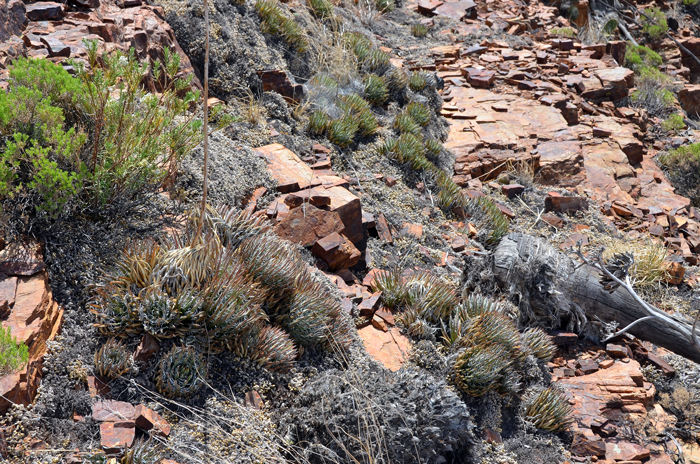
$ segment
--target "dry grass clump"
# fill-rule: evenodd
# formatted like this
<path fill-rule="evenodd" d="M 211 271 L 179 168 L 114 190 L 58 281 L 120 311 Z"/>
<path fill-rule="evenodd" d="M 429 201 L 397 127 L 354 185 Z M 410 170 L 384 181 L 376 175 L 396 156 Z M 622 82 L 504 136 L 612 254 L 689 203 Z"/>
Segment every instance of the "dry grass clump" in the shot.
<path fill-rule="evenodd" d="M 614 256 L 627 253 L 631 253 L 634 258 L 634 262 L 630 268 L 629 273 L 633 280 L 635 286 L 648 286 L 656 284 L 663 281 L 668 277 L 668 273 L 665 264 L 668 252 L 665 246 L 661 243 L 656 243 L 649 238 L 645 238 L 633 241 L 610 237 L 604 237 L 600 242 L 605 248 L 603 255 L 604 260 L 610 259 Z"/>
<path fill-rule="evenodd" d="M 198 214 L 193 214 L 187 232 L 181 237 L 174 236 L 160 244 L 153 241 L 134 243 L 126 250 L 115 269 L 104 280 L 105 284 L 98 289 L 91 309 L 96 315 L 100 332 L 115 337 L 127 338 L 146 332 L 160 339 L 177 338 L 187 345 L 177 351 L 188 356 L 170 352 L 162 361 L 157 380 L 159 390 L 170 395 L 184 395 L 195 382 L 185 371 L 188 366 L 193 366 L 202 352 L 216 353 L 226 349 L 249 358 L 272 370 L 289 370 L 298 354 L 297 347 L 315 345 L 331 349 L 330 339 L 339 339 L 342 348 L 349 346 L 349 326 L 338 320 L 343 317 L 339 302 L 314 278 L 295 249 L 275 236 L 266 233 L 267 225 L 260 219 L 225 207 L 207 208 L 200 236 L 196 234 L 200 226 Z M 103 349 L 96 358 L 96 365 L 109 357 Z M 201 365 L 196 371 L 202 373 L 206 371 Z"/>
<path fill-rule="evenodd" d="M 413 36 L 418 38 L 422 38 L 427 36 L 429 30 L 428 27 L 422 24 L 416 23 L 411 26 L 411 32 Z"/>

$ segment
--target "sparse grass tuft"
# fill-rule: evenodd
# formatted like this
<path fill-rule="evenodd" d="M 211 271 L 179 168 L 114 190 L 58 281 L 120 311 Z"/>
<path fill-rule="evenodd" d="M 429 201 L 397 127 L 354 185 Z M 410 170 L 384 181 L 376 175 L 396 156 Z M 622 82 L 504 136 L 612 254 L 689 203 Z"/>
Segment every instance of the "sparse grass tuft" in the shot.
<path fill-rule="evenodd" d="M 633 241 L 611 238 L 606 238 L 602 243 L 605 247 L 603 254 L 603 259 L 608 259 L 618 254 L 631 253 L 634 257 L 634 264 L 630 267 L 629 272 L 635 286 L 647 286 L 659 283 L 667 278 L 667 271 L 664 263 L 668 255 L 667 248 L 661 243 L 656 243 L 649 239 L 642 239 Z"/>
<path fill-rule="evenodd" d="M 97 375 L 105 379 L 115 379 L 120 377 L 129 370 L 129 365 L 130 357 L 124 345 L 120 342 L 110 338 L 95 354 L 94 359 L 95 368 Z"/>
<path fill-rule="evenodd" d="M 569 27 L 559 27 L 557 28 L 553 28 L 548 32 L 552 35 L 560 36 L 565 37 L 572 38 L 576 37 L 576 32 L 573 28 Z"/>
<path fill-rule="evenodd" d="M 427 36 L 429 30 L 428 27 L 422 24 L 417 23 L 412 25 L 411 30 L 413 36 L 418 38 L 422 38 Z"/>
<path fill-rule="evenodd" d="M 536 427 L 545 430 L 552 432 L 562 432 L 568 430 L 573 421 L 571 408 L 565 396 L 558 390 L 550 387 L 538 394 L 526 408 L 526 415 Z"/>
<path fill-rule="evenodd" d="M 378 106 L 382 105 L 388 97 L 388 89 L 383 79 L 374 74 L 368 74 L 363 78 L 364 92 L 365 98 L 372 104 Z"/>
<path fill-rule="evenodd" d="M 625 66 L 632 70 L 637 71 L 645 67 L 652 67 L 656 68 L 662 64 L 663 60 L 659 54 L 647 47 L 640 45 L 636 46 L 628 44 L 626 49 L 625 60 Z"/>
<path fill-rule="evenodd" d="M 389 12 L 394 10 L 396 6 L 394 0 L 376 0 L 376 5 L 378 10 L 383 13 Z"/>

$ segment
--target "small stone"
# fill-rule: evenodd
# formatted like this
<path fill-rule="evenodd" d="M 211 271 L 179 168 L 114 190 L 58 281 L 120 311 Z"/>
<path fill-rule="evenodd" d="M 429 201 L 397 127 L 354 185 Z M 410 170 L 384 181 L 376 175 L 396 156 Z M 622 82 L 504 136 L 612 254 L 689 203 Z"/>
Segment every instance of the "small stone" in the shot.
<path fill-rule="evenodd" d="M 264 403 L 260 395 L 257 391 L 253 390 L 249 391 L 245 394 L 245 405 L 260 410 L 264 408 Z"/>
<path fill-rule="evenodd" d="M 458 237 L 453 240 L 451 246 L 454 252 L 462 252 L 466 248 L 466 244 L 464 240 L 463 239 Z"/>
<path fill-rule="evenodd" d="M 510 184 L 501 186 L 501 190 L 504 195 L 506 195 L 510 200 L 521 194 L 525 191 L 525 187 L 519 184 Z"/>
<path fill-rule="evenodd" d="M 556 192 L 549 192 L 545 200 L 545 207 L 546 211 L 565 212 L 569 212 L 584 211 L 588 209 L 588 201 L 584 198 L 575 196 L 569 197 L 565 197 Z"/>
<path fill-rule="evenodd" d="M 604 360 L 599 362 L 598 364 L 601 369 L 606 369 L 610 367 L 614 364 L 614 360 L 609 360 Z"/>
<path fill-rule="evenodd" d="M 331 270 L 350 268 L 358 262 L 361 256 L 361 252 L 354 246 L 352 242 L 336 232 L 335 232 L 317 241 L 312 248 L 312 253 L 320 258 L 329 266 Z"/>
<path fill-rule="evenodd" d="M 616 358 L 622 358 L 627 357 L 628 353 L 626 348 L 620 345 L 614 344 L 607 344 L 606 351 L 611 357 Z"/>
<path fill-rule="evenodd" d="M 168 437 L 170 433 L 170 424 L 157 413 L 141 404 L 136 406 L 134 414 L 135 418 L 135 425 L 144 431 L 148 432 L 152 430 L 157 434 L 163 437 Z"/>
<path fill-rule="evenodd" d="M 651 454 L 649 450 L 637 444 L 623 441 L 615 441 L 606 443 L 606 451 L 605 455 L 606 459 L 620 461 L 641 461 L 649 458 Z"/>
<path fill-rule="evenodd" d="M 555 215 L 549 213 L 546 213 L 542 214 L 541 219 L 548 224 L 554 227 L 559 228 L 563 228 L 566 224 L 564 220 Z"/>
<path fill-rule="evenodd" d="M 421 239 L 423 232 L 423 226 L 419 224 L 408 223 L 404 223 L 403 227 L 400 232 L 401 237 L 411 237 L 417 239 Z"/>
<path fill-rule="evenodd" d="M 382 292 L 376 292 L 369 298 L 364 300 L 358 305 L 358 309 L 361 316 L 368 317 L 374 314 L 377 309 L 378 309 Z"/>
<path fill-rule="evenodd" d="M 384 180 L 386 186 L 391 187 L 393 187 L 395 184 L 396 186 L 396 179 L 390 176 L 386 176 Z"/>
<path fill-rule="evenodd" d="M 373 315 L 371 321 L 372 326 L 384 332 L 388 332 L 389 328 L 384 320 L 376 315 Z"/>
<path fill-rule="evenodd" d="M 135 409 L 132 404 L 125 402 L 113 400 L 103 400 L 101 401 L 96 401 L 92 406 L 92 412 L 93 420 L 100 422 L 129 421 L 133 421 L 135 417 Z"/>

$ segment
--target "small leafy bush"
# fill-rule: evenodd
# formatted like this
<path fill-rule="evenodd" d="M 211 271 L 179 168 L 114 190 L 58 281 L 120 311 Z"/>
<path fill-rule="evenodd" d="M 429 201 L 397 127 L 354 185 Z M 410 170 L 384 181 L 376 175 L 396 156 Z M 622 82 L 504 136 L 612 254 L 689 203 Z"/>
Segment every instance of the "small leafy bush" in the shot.
<path fill-rule="evenodd" d="M 625 59 L 625 66 L 636 71 L 645 67 L 652 67 L 656 68 L 662 64 L 663 60 L 659 54 L 647 47 L 640 45 L 636 46 L 632 45 L 628 45 L 626 50 Z"/>
<path fill-rule="evenodd" d="M 537 428 L 553 432 L 560 432 L 568 430 L 573 422 L 572 411 L 567 399 L 560 391 L 554 388 L 550 387 L 537 395 L 526 408 L 526 417 L 530 419 Z"/>
<path fill-rule="evenodd" d="M 413 36 L 418 38 L 422 38 L 427 36 L 428 32 L 428 27 L 422 24 L 418 23 L 412 25 L 411 30 Z"/>
<path fill-rule="evenodd" d="M 663 12 L 657 7 L 652 8 L 647 8 L 643 11 L 646 16 L 642 16 L 642 28 L 645 33 L 647 33 L 652 40 L 658 40 L 668 32 L 668 26 L 666 18 Z"/>
<path fill-rule="evenodd" d="M 674 113 L 669 116 L 662 124 L 662 128 L 667 131 L 672 132 L 679 132 L 685 129 L 686 127 L 683 116 L 682 114 Z"/>
<path fill-rule="evenodd" d="M 280 36 L 287 44 L 298 52 L 303 53 L 307 51 L 309 46 L 307 37 L 299 25 L 283 11 L 277 0 L 258 0 L 255 4 L 255 9 L 261 20 L 261 31 L 267 33 Z"/>
<path fill-rule="evenodd" d="M 672 89 L 672 83 L 670 77 L 653 67 L 642 67 L 637 70 L 636 83 L 637 89 L 632 94 L 630 98 L 632 106 L 646 109 L 651 116 L 664 117 L 672 107 L 675 101 L 675 95 Z"/>
<path fill-rule="evenodd" d="M 572 38 L 576 36 L 576 32 L 573 28 L 569 27 L 561 27 L 557 28 L 553 28 L 550 30 L 550 34 L 558 36 L 569 37 L 567 38 Z"/>
<path fill-rule="evenodd" d="M 28 348 L 23 342 L 19 342 L 12 336 L 10 327 L 4 328 L 0 327 L 0 377 L 21 369 L 28 362 Z"/>

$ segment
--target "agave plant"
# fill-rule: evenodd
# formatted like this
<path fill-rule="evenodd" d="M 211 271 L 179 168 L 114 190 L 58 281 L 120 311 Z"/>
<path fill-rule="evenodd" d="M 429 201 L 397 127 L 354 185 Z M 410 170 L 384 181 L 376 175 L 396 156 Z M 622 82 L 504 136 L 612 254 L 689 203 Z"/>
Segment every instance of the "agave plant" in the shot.
<path fill-rule="evenodd" d="M 434 139 L 430 138 L 425 140 L 425 147 L 428 152 L 434 156 L 438 156 L 443 152 L 444 148 L 442 144 L 438 141 Z"/>
<path fill-rule="evenodd" d="M 426 79 L 423 73 L 418 71 L 414 71 L 412 75 L 410 76 L 408 84 L 411 90 L 415 92 L 419 92 L 425 88 L 427 84 Z"/>
<path fill-rule="evenodd" d="M 430 110 L 424 105 L 418 102 L 410 102 L 406 108 L 406 113 L 411 116 L 414 121 L 421 126 L 427 125 L 430 120 L 431 114 Z"/>
<path fill-rule="evenodd" d="M 569 429 L 573 422 L 572 411 L 567 399 L 560 391 L 554 388 L 550 387 L 537 395 L 528 405 L 526 409 L 526 415 L 535 426 L 541 429 L 553 432 L 561 432 Z"/>
<path fill-rule="evenodd" d="M 420 126 L 416 122 L 411 116 L 410 114 L 402 112 L 397 115 L 394 121 L 393 125 L 394 129 L 398 130 L 402 134 L 408 133 L 414 135 L 419 135 L 421 132 Z"/>
<path fill-rule="evenodd" d="M 474 345 L 464 350 L 457 358 L 454 367 L 454 376 L 456 385 L 464 392 L 475 397 L 479 397 L 491 391 L 496 391 L 502 387 L 504 377 L 513 365 L 507 349 L 497 345 Z"/>
<path fill-rule="evenodd" d="M 99 377 L 110 379 L 115 379 L 120 377 L 129 370 L 130 357 L 124 345 L 120 342 L 110 338 L 94 355 L 95 371 Z"/>
<path fill-rule="evenodd" d="M 389 308 L 397 308 L 406 304 L 407 292 L 402 275 L 401 268 L 395 268 L 390 271 L 384 271 L 378 272 L 375 276 L 371 286 L 373 292 L 382 292 L 382 303 Z"/>
<path fill-rule="evenodd" d="M 158 443 L 149 438 L 148 440 L 141 439 L 134 442 L 131 448 L 128 449 L 121 460 L 121 464 L 158 464 L 163 458 L 163 453 L 162 446 Z"/>
<path fill-rule="evenodd" d="M 328 116 L 322 111 L 318 110 L 311 114 L 310 118 L 309 116 L 308 130 L 311 135 L 321 135 L 325 132 L 329 122 Z"/>
<path fill-rule="evenodd" d="M 196 392 L 202 385 L 207 373 L 207 369 L 205 357 L 193 347 L 189 346 L 173 346 L 169 352 L 165 354 L 158 367 L 158 372 L 156 378 L 156 387 L 159 392 L 169 397 L 190 396 Z"/>
<path fill-rule="evenodd" d="M 428 272 L 420 272 L 411 276 L 407 281 L 405 285 L 408 290 L 408 300 L 416 309 L 422 318 L 432 323 L 437 324 L 450 315 L 457 304 L 458 300 L 453 286 L 439 278 L 439 277 Z"/>
<path fill-rule="evenodd" d="M 249 237 L 260 235 L 269 230 L 270 226 L 268 222 L 262 217 L 253 215 L 250 211 L 237 209 L 223 204 L 213 207 L 207 204 L 204 217 L 204 229 L 213 233 L 214 237 L 207 237 L 207 240 L 217 237 L 222 246 L 232 250 L 237 248 L 243 240 Z M 190 221 L 193 230 L 197 230 L 200 217 L 199 211 L 193 211 L 190 215 Z"/>
<path fill-rule="evenodd" d="M 330 122 L 328 126 L 327 133 L 329 141 L 342 148 L 349 146 L 352 142 L 359 128 L 358 122 L 356 118 L 349 114 L 341 117 Z"/>
<path fill-rule="evenodd" d="M 373 73 L 379 76 L 383 75 L 390 67 L 390 55 L 382 50 L 374 48 L 370 50 L 362 61 L 362 70 L 367 73 Z"/>
<path fill-rule="evenodd" d="M 499 346 L 508 351 L 510 357 L 514 359 L 521 359 L 525 357 L 527 353 L 523 352 L 520 342 L 520 334 L 513 320 L 503 313 L 497 312 L 488 312 L 471 321 L 466 335 L 463 339 L 463 343 L 467 345 L 474 346 L 494 344 Z"/>
<path fill-rule="evenodd" d="M 383 79 L 374 74 L 368 74 L 363 78 L 364 92 L 365 97 L 372 105 L 382 105 L 388 99 L 388 89 Z"/>
<path fill-rule="evenodd" d="M 540 360 L 545 361 L 550 361 L 554 355 L 556 347 L 549 336 L 540 328 L 528 328 L 521 336 L 522 344 L 525 350 L 533 355 Z"/>
<path fill-rule="evenodd" d="M 273 371 L 286 372 L 293 366 L 294 362 L 298 356 L 298 351 L 293 341 L 287 332 L 280 328 L 268 325 L 258 324 L 254 329 L 240 337 L 237 341 L 237 346 L 235 350 L 242 356 L 247 357 L 262 366 Z"/>
<path fill-rule="evenodd" d="M 100 332 L 104 334 L 122 338 L 142 334 L 143 328 L 138 318 L 137 308 L 139 307 L 139 299 L 127 289 L 112 282 L 96 289 L 96 296 L 90 307 L 90 311 L 97 316 L 96 326 Z"/>
<path fill-rule="evenodd" d="M 200 299 L 196 293 L 189 291 L 182 292 L 176 297 L 171 297 L 156 288 L 151 288 L 143 292 L 138 311 L 138 316 L 144 330 L 158 339 L 165 339 L 183 335 L 192 330 L 197 328 L 203 316 Z"/>
<path fill-rule="evenodd" d="M 407 87 L 409 82 L 409 78 L 403 70 L 399 68 L 392 68 L 384 74 L 384 78 L 388 88 L 390 92 L 394 93 L 398 93 L 402 91 Z"/>
<path fill-rule="evenodd" d="M 274 235 L 266 234 L 261 236 L 251 237 L 242 242 L 238 250 L 242 262 L 245 266 L 249 277 L 268 291 L 266 298 L 269 305 L 273 306 L 293 292 L 296 278 L 305 268 L 300 255 L 287 244 Z"/>
<path fill-rule="evenodd" d="M 339 303 L 333 297 L 320 283 L 314 280 L 308 272 L 303 272 L 297 279 L 297 284 L 295 290 L 283 303 L 284 310 L 273 321 L 286 330 L 295 341 L 304 346 L 319 344 L 323 343 L 327 338 L 331 329 L 333 319 L 340 316 L 341 309 Z"/>

